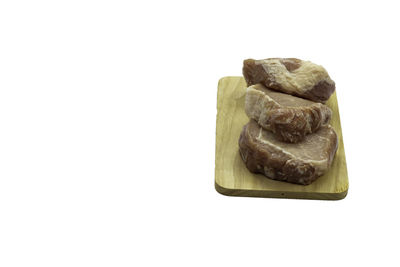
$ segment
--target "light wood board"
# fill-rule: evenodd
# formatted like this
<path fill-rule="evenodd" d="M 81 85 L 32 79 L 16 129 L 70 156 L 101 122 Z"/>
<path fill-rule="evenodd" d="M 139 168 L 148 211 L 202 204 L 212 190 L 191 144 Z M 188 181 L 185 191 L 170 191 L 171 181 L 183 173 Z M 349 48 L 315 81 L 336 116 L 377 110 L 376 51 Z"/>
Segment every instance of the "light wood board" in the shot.
<path fill-rule="evenodd" d="M 332 95 L 326 104 L 332 109 L 332 115 L 331 124 L 337 133 L 339 141 L 338 149 L 331 167 L 327 173 L 319 178 L 310 185 L 304 186 L 271 180 L 260 174 L 254 174 L 248 171 L 239 154 L 238 141 L 242 128 L 249 120 L 244 111 L 244 104 L 246 88 L 246 84 L 243 77 L 224 77 L 219 81 L 218 88 L 216 138 L 215 173 L 215 187 L 218 192 L 225 195 L 236 196 L 263 197 L 290 198 L 317 199 L 337 200 L 342 199 L 347 195 L 348 187 L 348 179 L 346 161 L 336 93 Z"/>

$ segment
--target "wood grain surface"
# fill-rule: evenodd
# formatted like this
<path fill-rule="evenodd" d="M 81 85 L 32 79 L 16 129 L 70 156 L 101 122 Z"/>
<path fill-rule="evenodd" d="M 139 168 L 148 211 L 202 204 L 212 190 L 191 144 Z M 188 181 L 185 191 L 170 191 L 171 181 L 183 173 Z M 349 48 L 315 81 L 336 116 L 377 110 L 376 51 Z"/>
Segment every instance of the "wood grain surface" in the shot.
<path fill-rule="evenodd" d="M 218 192 L 225 195 L 236 196 L 263 197 L 292 198 L 337 200 L 342 199 L 347 195 L 348 187 L 348 178 L 342 132 L 336 95 L 336 92 L 332 95 L 326 104 L 332 109 L 332 115 L 331 124 L 337 133 L 339 139 L 339 143 L 337 152 L 331 167 L 326 174 L 322 176 L 310 185 L 306 186 L 271 180 L 260 174 L 254 174 L 248 171 L 239 154 L 238 141 L 242 128 L 249 120 L 244 111 L 244 104 L 246 88 L 246 84 L 243 77 L 223 77 L 218 84 L 217 116 L 216 135 L 215 176 L 215 187 Z"/>

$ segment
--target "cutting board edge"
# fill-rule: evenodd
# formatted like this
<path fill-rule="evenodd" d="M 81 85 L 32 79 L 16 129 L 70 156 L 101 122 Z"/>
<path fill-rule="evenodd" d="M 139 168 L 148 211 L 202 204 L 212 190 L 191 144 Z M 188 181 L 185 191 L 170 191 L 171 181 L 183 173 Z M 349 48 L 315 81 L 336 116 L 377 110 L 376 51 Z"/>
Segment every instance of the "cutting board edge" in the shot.
<path fill-rule="evenodd" d="M 298 199 L 321 200 L 341 200 L 346 197 L 348 192 L 348 188 L 341 192 L 306 192 L 284 191 L 257 190 L 251 189 L 239 189 L 227 188 L 220 185 L 215 180 L 215 188 L 217 192 L 223 195 L 228 196 L 249 197 L 272 198 Z"/>

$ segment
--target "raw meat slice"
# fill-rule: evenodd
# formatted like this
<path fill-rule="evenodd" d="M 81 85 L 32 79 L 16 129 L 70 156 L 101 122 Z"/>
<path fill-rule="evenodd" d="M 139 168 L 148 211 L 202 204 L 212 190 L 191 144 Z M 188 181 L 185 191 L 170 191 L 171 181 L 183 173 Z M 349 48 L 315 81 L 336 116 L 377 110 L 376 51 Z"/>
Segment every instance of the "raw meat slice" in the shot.
<path fill-rule="evenodd" d="M 304 185 L 310 184 L 327 171 L 331 165 L 337 149 L 338 143 L 337 135 L 330 125 L 320 128 L 318 132 L 307 135 L 304 140 L 296 144 L 287 143 L 279 141 L 271 132 L 265 130 L 258 125 L 256 121 L 250 119 L 250 122 L 244 126 L 239 139 L 239 148 L 240 154 L 247 167 L 251 172 L 263 174 L 271 179 Z"/>
<path fill-rule="evenodd" d="M 332 111 L 326 105 L 283 93 L 270 90 L 260 84 L 248 87 L 245 100 L 245 112 L 250 118 L 256 120 L 260 126 L 274 133 L 279 140 L 294 143 L 301 141 L 308 134 L 315 132 L 321 127 L 328 124 L 331 118 Z"/>
<path fill-rule="evenodd" d="M 321 66 L 308 61 L 304 61 L 296 58 L 270 58 L 268 59 L 258 60 L 250 59 L 244 60 L 243 69 L 243 74 L 248 86 L 260 83 L 269 88 L 289 94 L 294 95 L 314 101 L 324 103 L 335 90 L 335 83 L 329 76 L 326 70 Z"/>

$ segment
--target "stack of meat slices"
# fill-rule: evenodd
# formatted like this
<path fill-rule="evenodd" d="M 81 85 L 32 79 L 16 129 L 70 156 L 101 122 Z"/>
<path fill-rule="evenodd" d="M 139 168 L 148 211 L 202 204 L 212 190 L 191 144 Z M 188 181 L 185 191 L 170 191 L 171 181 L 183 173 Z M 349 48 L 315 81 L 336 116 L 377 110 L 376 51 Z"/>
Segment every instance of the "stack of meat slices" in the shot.
<path fill-rule="evenodd" d="M 324 104 L 335 90 L 335 84 L 330 78 L 326 70 L 321 66 L 308 61 L 304 61 L 294 58 L 269 58 L 271 59 L 258 60 L 248 59 L 244 61 L 243 74 L 248 86 L 246 94 L 245 107 L 246 113 L 250 119 L 249 123 L 244 126 L 240 136 L 239 143 L 240 154 L 250 172 L 261 173 L 272 179 L 298 184 L 307 185 L 313 182 L 330 168 L 338 146 L 337 134 L 329 124 L 333 112 Z"/>

